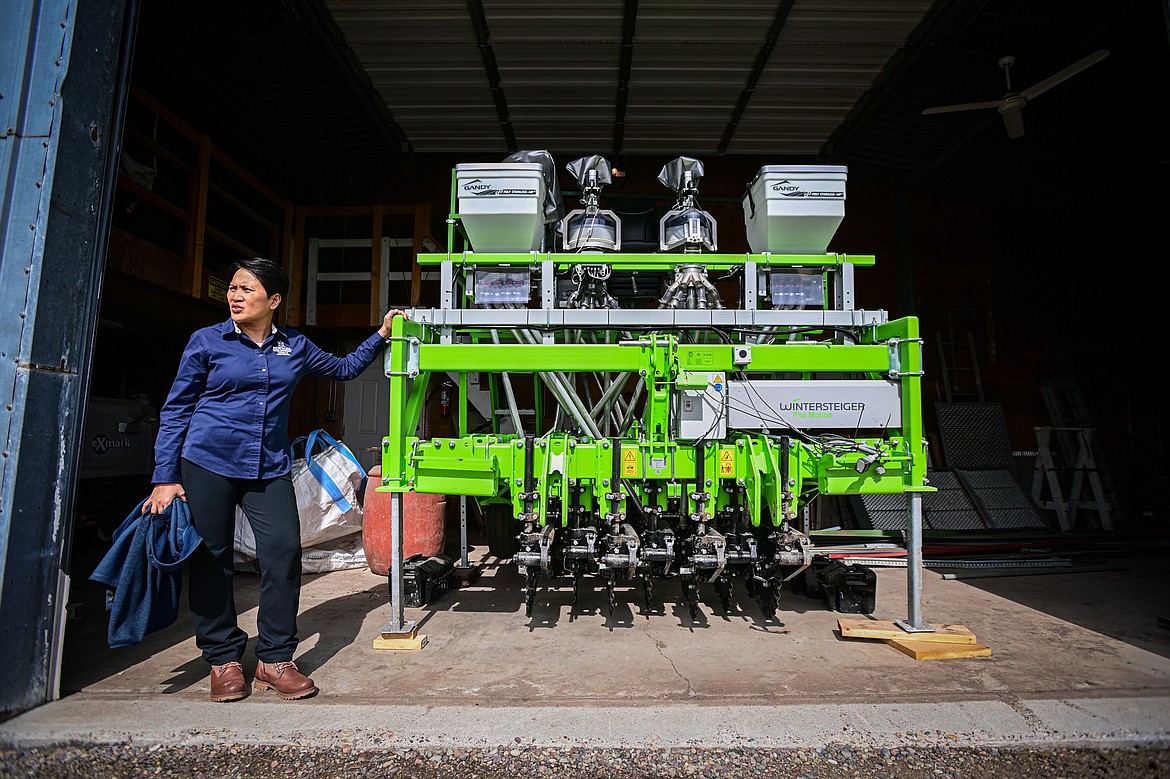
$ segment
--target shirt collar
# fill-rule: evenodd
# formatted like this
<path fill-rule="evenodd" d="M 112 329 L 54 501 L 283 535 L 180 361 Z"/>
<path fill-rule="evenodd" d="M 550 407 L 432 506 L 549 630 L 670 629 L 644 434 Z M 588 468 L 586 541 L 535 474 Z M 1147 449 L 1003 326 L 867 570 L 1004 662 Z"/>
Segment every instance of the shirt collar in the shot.
<path fill-rule="evenodd" d="M 221 332 L 225 335 L 234 334 L 242 336 L 242 332 L 238 327 L 234 320 L 229 317 L 221 326 Z M 270 335 L 279 335 L 287 341 L 289 336 L 283 331 L 273 322 L 271 327 L 271 331 Z"/>
<path fill-rule="evenodd" d="M 228 320 L 230 321 L 235 333 L 242 335 L 242 332 L 234 320 Z M 271 334 L 275 334 L 279 331 L 274 323 L 271 326 Z"/>

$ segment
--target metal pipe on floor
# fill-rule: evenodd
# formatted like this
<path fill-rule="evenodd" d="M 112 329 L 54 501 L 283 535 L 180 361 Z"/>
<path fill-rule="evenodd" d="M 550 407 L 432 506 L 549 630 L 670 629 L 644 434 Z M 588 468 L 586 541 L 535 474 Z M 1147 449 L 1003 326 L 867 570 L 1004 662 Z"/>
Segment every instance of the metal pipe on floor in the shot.
<path fill-rule="evenodd" d="M 1095 565 L 1093 566 L 1065 566 L 1045 568 L 1021 568 L 1015 569 L 1007 568 L 984 570 L 974 570 L 942 574 L 941 579 L 946 580 L 952 580 L 1037 575 L 1116 571 L 1127 570 L 1127 566 L 1115 565 Z"/>

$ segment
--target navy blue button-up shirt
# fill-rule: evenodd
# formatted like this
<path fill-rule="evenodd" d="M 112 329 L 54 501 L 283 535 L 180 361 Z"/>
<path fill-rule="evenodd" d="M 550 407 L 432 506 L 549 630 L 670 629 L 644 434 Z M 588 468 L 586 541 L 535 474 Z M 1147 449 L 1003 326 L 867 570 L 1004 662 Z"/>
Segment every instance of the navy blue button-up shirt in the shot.
<path fill-rule="evenodd" d="M 356 378 L 374 361 L 386 344 L 377 331 L 346 357 L 338 357 L 319 348 L 299 332 L 275 327 L 261 347 L 241 333 L 231 320 L 195 331 L 184 351 L 168 398 L 160 412 L 160 424 L 155 447 L 154 483 L 181 483 L 180 463 L 181 457 L 223 476 L 241 478 L 271 478 L 290 472 L 291 466 L 287 428 L 291 396 L 299 381 L 307 376 L 344 380 Z"/>

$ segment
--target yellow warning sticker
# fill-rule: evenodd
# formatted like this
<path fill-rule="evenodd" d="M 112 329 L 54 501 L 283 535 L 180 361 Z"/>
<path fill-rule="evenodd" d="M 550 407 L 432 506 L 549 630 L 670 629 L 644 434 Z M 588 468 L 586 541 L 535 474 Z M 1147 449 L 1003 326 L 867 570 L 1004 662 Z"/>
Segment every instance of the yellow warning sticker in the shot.
<path fill-rule="evenodd" d="M 622 473 L 623 477 L 630 477 L 636 475 L 636 453 L 632 450 L 625 450 L 622 456 Z"/>
<path fill-rule="evenodd" d="M 734 460 L 732 451 L 728 450 L 722 450 L 719 455 L 719 466 L 720 476 L 730 476 L 734 474 Z"/>
<path fill-rule="evenodd" d="M 214 275 L 209 274 L 207 280 L 207 293 L 208 297 L 217 302 L 226 303 L 227 299 L 226 297 L 228 282 Z"/>

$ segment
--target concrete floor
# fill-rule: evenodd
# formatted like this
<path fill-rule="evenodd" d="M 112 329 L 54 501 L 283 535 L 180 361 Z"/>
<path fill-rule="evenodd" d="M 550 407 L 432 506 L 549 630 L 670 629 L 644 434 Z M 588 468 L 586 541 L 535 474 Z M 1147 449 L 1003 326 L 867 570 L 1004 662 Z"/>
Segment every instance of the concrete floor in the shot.
<path fill-rule="evenodd" d="M 107 649 L 101 592 L 75 574 L 62 677 L 62 698 L 0 725 L 0 741 L 28 744 L 86 741 L 180 742 L 222 740 L 381 745 L 486 745 L 522 739 L 527 743 L 662 746 L 679 745 L 808 747 L 834 743 L 992 745 L 1067 743 L 1170 745 L 1170 631 L 1159 619 L 1170 615 L 1165 554 L 1125 557 L 1108 571 L 949 580 L 930 568 L 923 573 L 923 617 L 933 624 L 965 624 L 992 652 L 991 657 L 917 661 L 878 641 L 841 638 L 837 618 L 822 602 L 791 591 L 783 594 L 778 615 L 788 633 L 765 621 L 739 585 L 737 609 L 725 616 L 711 587 L 704 588 L 701 619 L 692 622 L 675 581 L 656 584 L 654 612 L 645 614 L 640 587 L 619 588 L 614 616 L 607 617 L 605 589 L 589 578 L 573 611 L 568 579 L 540 591 L 531 618 L 525 616 L 522 579 L 511 565 L 500 565 L 473 531 L 472 569 L 461 574 L 467 583 L 406 614 L 428 639 L 421 651 L 374 650 L 373 643 L 391 617 L 387 579 L 360 568 L 305 577 L 297 664 L 323 688 L 314 699 L 286 703 L 265 692 L 233 705 L 208 703 L 208 669 L 195 647 L 188 614 L 133 649 Z M 879 567 L 876 619 L 895 620 L 907 617 L 906 571 Z M 255 635 L 257 575 L 240 574 L 237 587 L 242 626 Z"/>

